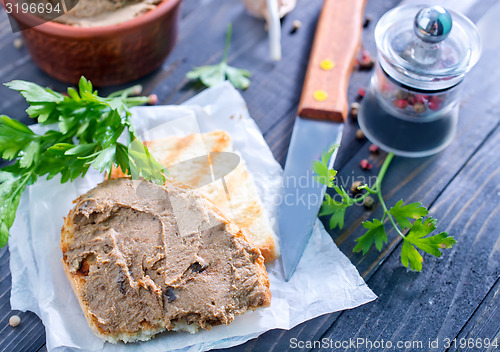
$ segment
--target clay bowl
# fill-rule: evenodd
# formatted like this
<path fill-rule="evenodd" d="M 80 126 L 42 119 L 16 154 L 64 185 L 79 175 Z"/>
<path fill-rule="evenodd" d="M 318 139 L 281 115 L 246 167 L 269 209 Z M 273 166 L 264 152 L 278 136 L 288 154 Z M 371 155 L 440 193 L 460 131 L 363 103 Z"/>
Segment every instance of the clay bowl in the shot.
<path fill-rule="evenodd" d="M 152 72 L 160 66 L 175 45 L 177 35 L 180 4 L 181 0 L 164 0 L 153 9 L 133 19 L 117 25 L 86 28 L 73 26 L 52 22 L 47 22 L 37 25 L 38 18 L 31 15 L 12 15 L 17 20 L 26 46 L 34 62 L 47 74 L 59 80 L 72 84 L 76 84 L 82 75 L 89 79 L 95 86 L 105 86 L 125 83 L 135 80 Z M 7 3 L 15 0 L 3 0 Z"/>

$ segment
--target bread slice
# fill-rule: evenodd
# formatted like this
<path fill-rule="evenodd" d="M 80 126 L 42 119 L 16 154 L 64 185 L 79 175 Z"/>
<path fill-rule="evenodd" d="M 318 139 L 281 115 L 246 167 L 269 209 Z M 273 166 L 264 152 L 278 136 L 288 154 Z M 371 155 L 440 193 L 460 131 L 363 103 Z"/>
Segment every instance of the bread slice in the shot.
<path fill-rule="evenodd" d="M 89 325 L 96 335 L 109 342 L 147 340 L 163 330 L 187 330 L 193 333 L 198 328 L 207 329 L 220 324 L 229 324 L 235 316 L 251 309 L 269 306 L 271 295 L 263 258 L 258 249 L 248 242 L 243 234 L 208 200 L 193 190 L 181 185 L 168 182 L 162 186 L 143 181 L 121 178 L 106 181 L 75 200 L 76 204 L 65 219 L 61 234 L 61 245 L 64 269 Z"/>
<path fill-rule="evenodd" d="M 152 154 L 169 171 L 168 178 L 187 185 L 198 190 L 201 194 L 209 199 L 236 225 L 240 228 L 254 245 L 259 248 L 267 263 L 272 261 L 279 257 L 279 250 L 278 239 L 272 228 L 268 217 L 259 196 L 254 180 L 247 170 L 245 162 L 241 157 L 234 171 L 231 164 L 232 160 L 227 153 L 233 151 L 231 137 L 224 131 L 215 131 L 202 134 L 191 134 L 184 137 L 173 136 L 144 142 Z M 220 169 L 230 172 L 222 178 L 213 180 L 211 170 L 215 169 L 215 165 Z M 211 155 L 208 164 L 201 156 Z"/>

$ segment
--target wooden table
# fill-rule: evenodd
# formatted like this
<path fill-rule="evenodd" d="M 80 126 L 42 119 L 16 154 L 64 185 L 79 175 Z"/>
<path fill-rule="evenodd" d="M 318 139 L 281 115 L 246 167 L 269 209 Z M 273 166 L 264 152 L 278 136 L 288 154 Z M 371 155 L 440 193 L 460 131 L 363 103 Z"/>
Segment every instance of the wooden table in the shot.
<path fill-rule="evenodd" d="M 438 155 L 422 159 L 396 158 L 383 185 L 388 203 L 393 204 L 400 199 L 423 202 L 439 220 L 439 230 L 447 231 L 459 241 L 440 258 L 424 255 L 424 268 L 421 273 L 409 272 L 400 264 L 401 239 L 391 232 L 388 243 L 381 252 L 372 249 L 365 257 L 353 253 L 354 239 L 363 233 L 361 222 L 371 217 L 372 213 L 358 207 L 349 211 L 344 229 L 330 232 L 334 241 L 356 266 L 368 284 L 379 297 L 376 301 L 355 309 L 318 317 L 288 331 L 274 330 L 231 350 L 236 351 L 284 351 L 291 348 L 290 339 L 295 337 L 299 341 L 320 341 L 324 338 L 342 342 L 360 338 L 372 341 L 392 341 L 393 349 L 376 348 L 372 351 L 427 351 L 429 340 L 439 339 L 439 351 L 484 351 L 484 348 L 444 347 L 445 339 L 500 339 L 500 161 L 498 150 L 500 143 L 500 93 L 499 44 L 493 44 L 494 34 L 485 42 L 482 59 L 463 84 L 463 100 L 457 137 L 447 149 Z M 146 93 L 154 92 L 158 95 L 160 104 L 178 104 L 197 93 L 185 78 L 185 73 L 195 66 L 216 63 L 221 59 L 227 22 L 233 22 L 233 38 L 229 61 L 236 66 L 250 69 L 253 74 L 251 87 L 243 93 L 250 112 L 262 131 L 277 160 L 284 164 L 315 26 L 322 0 L 300 0 L 297 9 L 283 20 L 283 59 L 280 63 L 269 62 L 267 36 L 263 22 L 248 16 L 239 0 L 184 0 L 178 45 L 162 68 L 138 82 L 144 85 Z M 8 248 L 0 249 L 0 351 L 46 351 L 44 328 L 37 316 L 29 312 L 12 312 L 9 303 L 11 283 Z M 22 78 L 63 91 L 66 85 L 45 76 L 32 62 L 25 48 L 15 48 L 12 41 L 20 36 L 11 32 L 5 12 L 0 10 L 0 83 Z M 336 166 L 343 178 L 375 175 L 384 155 L 374 158 L 374 169 L 369 172 L 360 170 L 359 161 L 368 156 L 369 141 L 355 139 L 356 121 L 347 122 Z M 500 10 L 496 0 L 471 0 L 474 5 L 465 12 L 473 21 L 491 25 L 492 32 L 498 37 Z M 364 32 L 364 45 L 369 52 L 375 53 L 373 34 L 376 20 L 385 12 L 398 4 L 398 0 L 369 0 L 365 14 L 373 19 Z M 26 122 L 25 105 L 20 96 L 0 86 L 0 112 Z M 354 100 L 358 87 L 367 85 L 371 72 L 354 72 L 349 91 L 350 102 Z M 17 328 L 9 327 L 8 320 L 12 314 L 19 314 L 23 323 Z M 291 33 L 293 20 L 301 20 L 302 26 L 295 34 Z M 397 349 L 397 341 L 410 344 Z M 342 33 L 332 33 L 332 41 Z M 381 210 L 376 206 L 374 211 L 377 216 Z M 357 350 L 346 346 L 340 350 Z"/>

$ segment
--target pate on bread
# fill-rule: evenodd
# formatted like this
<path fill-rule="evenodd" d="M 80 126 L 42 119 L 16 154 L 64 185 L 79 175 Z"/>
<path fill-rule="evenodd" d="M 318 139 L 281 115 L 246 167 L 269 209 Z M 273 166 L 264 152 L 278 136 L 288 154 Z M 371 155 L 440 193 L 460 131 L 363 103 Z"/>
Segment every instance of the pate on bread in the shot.
<path fill-rule="evenodd" d="M 244 236 L 211 202 L 185 186 L 168 182 L 162 186 L 143 181 L 121 178 L 106 181 L 75 200 L 76 204 L 65 219 L 61 237 L 64 269 L 90 326 L 96 335 L 109 342 L 147 340 L 163 330 L 187 330 L 194 333 L 197 327 L 208 329 L 215 325 L 228 324 L 238 315 L 248 310 L 269 305 L 271 296 L 264 260 L 258 249 L 249 243 Z"/>
<path fill-rule="evenodd" d="M 211 176 L 209 168 L 214 169 L 214 163 L 220 168 L 224 168 L 225 158 L 225 152 L 233 152 L 232 138 L 224 131 L 213 131 L 208 133 L 192 134 L 183 137 L 171 136 L 144 142 L 152 155 L 169 170 L 167 178 L 185 184 L 198 190 L 201 194 L 209 199 L 227 216 L 229 220 L 240 228 L 254 245 L 259 248 L 267 264 L 280 256 L 277 234 L 273 230 L 257 190 L 254 179 L 247 169 L 245 161 L 241 157 L 237 167 L 221 179 L 212 181 L 205 179 Z M 199 161 L 199 155 L 210 155 L 211 166 Z"/>
<path fill-rule="evenodd" d="M 179 182 L 197 190 L 216 205 L 232 223 L 236 225 L 244 232 L 246 237 L 261 251 L 266 263 L 270 263 L 280 256 L 279 243 L 277 236 L 272 227 L 257 190 L 254 179 L 247 169 L 244 159 L 240 158 L 236 168 L 220 179 L 213 180 L 214 164 L 223 169 L 227 169 L 233 165 L 224 166 L 228 161 L 225 154 L 233 151 L 232 141 L 230 136 L 224 131 L 211 131 L 213 132 L 191 134 L 182 137 L 174 136 L 150 140 L 144 142 L 150 152 L 168 171 L 167 178 L 172 181 Z M 119 168 L 113 168 L 109 178 L 115 178 L 125 176 Z M 202 158 L 209 155 L 209 158 Z"/>

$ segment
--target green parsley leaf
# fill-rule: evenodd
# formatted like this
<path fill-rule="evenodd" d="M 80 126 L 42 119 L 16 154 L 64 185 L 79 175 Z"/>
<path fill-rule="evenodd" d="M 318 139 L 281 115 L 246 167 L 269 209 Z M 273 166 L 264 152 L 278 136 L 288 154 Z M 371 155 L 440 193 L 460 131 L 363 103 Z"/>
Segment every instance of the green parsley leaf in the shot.
<path fill-rule="evenodd" d="M 317 174 L 313 176 L 318 183 L 323 184 L 330 188 L 334 187 L 334 181 L 337 171 L 329 168 L 329 163 L 332 156 L 335 151 L 339 146 L 338 144 L 333 144 L 327 151 L 323 152 L 320 161 L 313 161 L 312 169 Z"/>
<path fill-rule="evenodd" d="M 186 77 L 191 80 L 197 80 L 207 87 L 211 87 L 221 83 L 227 79 L 237 89 L 245 90 L 250 86 L 250 82 L 249 78 L 251 74 L 248 70 L 236 68 L 228 65 L 227 63 L 230 43 L 232 34 L 232 26 L 230 23 L 227 30 L 225 46 L 222 60 L 219 64 L 196 67 L 187 73 Z"/>
<path fill-rule="evenodd" d="M 353 250 L 354 252 L 358 252 L 362 251 L 364 256 L 368 252 L 374 242 L 376 247 L 379 251 L 383 248 L 383 244 L 387 242 L 387 235 L 385 231 L 384 225 L 379 219 L 374 219 L 373 222 L 367 221 L 363 222 L 363 226 L 368 230 L 364 235 L 356 239 L 357 244 Z"/>
<path fill-rule="evenodd" d="M 1 170 L 0 173 L 0 201 L 2 205 L 0 208 L 0 248 L 7 244 L 9 236 L 9 229 L 12 225 L 14 221 L 17 208 L 23 191 L 28 185 L 34 182 L 35 178 L 30 173 L 23 175 L 19 175 Z"/>
<path fill-rule="evenodd" d="M 164 180 L 162 175 L 167 173 L 167 171 L 164 167 L 153 158 L 146 146 L 137 139 L 130 143 L 128 150 L 129 158 L 129 167 L 132 178 L 137 179 L 141 177 L 158 184 L 163 184 Z"/>
<path fill-rule="evenodd" d="M 26 100 L 31 105 L 26 111 L 31 118 L 38 118 L 38 122 L 43 123 L 53 123 L 58 121 L 53 115 L 56 105 L 64 100 L 64 95 L 53 91 L 48 88 L 44 88 L 34 83 L 20 80 L 17 80 L 4 84 L 11 89 L 18 91 Z"/>
<path fill-rule="evenodd" d="M 39 141 L 35 140 L 33 140 L 26 146 L 21 157 L 19 161 L 19 166 L 22 168 L 28 168 L 38 161 L 38 159 L 40 152 L 40 145 Z"/>
<path fill-rule="evenodd" d="M 361 252 L 366 255 L 373 244 L 380 252 L 388 239 L 384 223 L 390 224 L 403 240 L 401 259 L 403 265 L 417 271 L 421 271 L 423 259 L 418 250 L 437 256 L 441 255 L 440 249 L 451 248 L 456 242 L 454 238 L 443 232 L 433 236 L 429 236 L 436 228 L 436 220 L 431 218 L 424 220 L 424 217 L 428 215 L 428 211 L 421 203 L 415 202 L 404 205 L 403 199 L 399 201 L 390 209 L 386 206 L 381 189 L 382 181 L 394 156 L 394 152 L 388 154 L 379 172 L 376 183 L 371 188 L 366 185 L 357 188 L 366 194 L 359 194 L 352 199 L 344 188 L 335 184 L 336 171 L 329 166 L 330 159 L 338 145 L 334 145 L 322 154 L 321 160 L 313 162 L 312 169 L 315 174 L 315 178 L 319 183 L 324 184 L 335 191 L 336 195 L 341 197 L 342 201 L 335 201 L 332 196 L 326 193 L 319 215 L 324 216 L 330 216 L 330 228 L 343 227 L 346 209 L 355 204 L 361 204 L 369 194 L 376 194 L 383 210 L 382 218 L 363 222 L 363 226 L 368 230 L 364 235 L 356 239 L 357 244 L 352 251 Z M 402 233 L 409 229 L 407 236 Z"/>
<path fill-rule="evenodd" d="M 427 236 L 430 234 L 437 228 L 436 223 L 436 219 L 428 218 L 425 221 L 421 218 L 415 221 L 409 232 L 405 237 L 401 254 L 401 260 L 404 266 L 406 267 L 410 266 L 412 270 L 421 271 L 423 259 L 416 249 L 416 248 L 440 258 L 441 254 L 440 249 L 447 248 L 451 248 L 456 242 L 454 238 L 443 232 L 433 236 Z"/>
<path fill-rule="evenodd" d="M 28 103 L 56 103 L 61 102 L 65 97 L 61 94 L 55 92 L 48 88 L 44 88 L 34 83 L 20 80 L 17 80 L 4 84 L 8 87 L 13 90 L 20 92 L 23 97 L 25 98 Z"/>
<path fill-rule="evenodd" d="M 34 133 L 29 128 L 23 124 L 4 115 L 0 115 L 0 156 L 5 159 L 12 160 L 25 148 L 36 138 Z"/>
<path fill-rule="evenodd" d="M 225 70 L 226 75 L 231 84 L 235 87 L 239 89 L 244 90 L 248 89 L 250 85 L 250 80 L 251 74 L 249 70 L 236 68 L 226 65 Z"/>
<path fill-rule="evenodd" d="M 0 171 L 0 199 L 2 206 L 0 210 L 0 247 L 6 245 L 9 235 L 9 229 L 13 223 L 21 194 L 26 187 L 36 181 L 37 177 L 46 175 L 48 180 L 59 174 L 63 183 L 85 176 L 90 166 L 102 172 L 111 172 L 113 166 L 120 167 L 123 172 L 130 173 L 133 163 L 136 176 L 157 183 L 163 183 L 165 170 L 152 156 L 144 145 L 137 139 L 131 121 L 130 107 L 140 105 L 149 101 L 149 97 L 128 97 L 132 93 L 137 92 L 140 87 L 136 86 L 117 92 L 107 97 L 100 97 L 94 89 L 91 82 L 82 77 L 79 82 L 78 89 L 68 88 L 68 97 L 27 81 L 13 81 L 6 84 L 9 88 L 20 92 L 30 105 L 26 112 L 32 117 L 38 117 L 38 121 L 43 124 L 57 124 L 59 132 L 52 129 L 42 134 L 36 134 L 23 124 L 6 116 L 0 116 L 0 157 L 14 162 Z M 131 148 L 132 143 L 126 146 L 118 142 L 118 138 L 126 131 L 130 140 L 141 145 L 141 148 Z"/>
<path fill-rule="evenodd" d="M 399 200 L 389 211 L 389 212 L 395 219 L 401 227 L 402 229 L 411 228 L 412 224 L 408 219 L 416 220 L 427 215 L 429 211 L 420 203 L 416 202 L 405 205 L 403 205 L 403 200 Z"/>
<path fill-rule="evenodd" d="M 111 170 L 114 163 L 116 151 L 116 146 L 111 146 L 104 149 L 97 153 L 97 155 L 94 160 L 90 162 L 95 169 L 102 173 L 103 172 L 111 173 Z"/>
<path fill-rule="evenodd" d="M 422 269 L 423 258 L 413 245 L 406 241 L 403 242 L 401 253 L 401 262 L 407 269 L 410 265 L 411 270 L 420 272 Z"/>
<path fill-rule="evenodd" d="M 345 212 L 348 206 L 348 205 L 342 202 L 338 202 L 333 199 L 329 194 L 325 194 L 325 199 L 322 204 L 320 211 L 319 216 L 324 216 L 331 215 L 329 226 L 332 230 L 338 226 L 341 230 L 344 225 Z"/>

